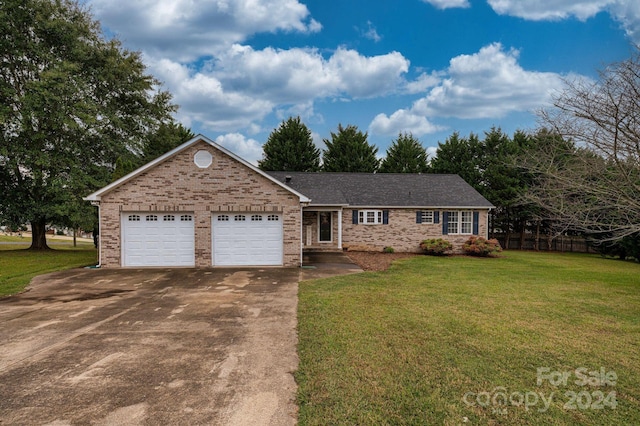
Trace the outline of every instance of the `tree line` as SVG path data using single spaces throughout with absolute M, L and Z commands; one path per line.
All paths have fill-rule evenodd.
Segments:
M 336 132 L 331 132 L 331 139 L 323 139 L 326 149 L 322 151 L 314 144 L 311 132 L 299 117 L 290 117 L 281 123 L 279 127 L 272 132 L 263 146 L 263 158 L 257 163 L 260 168 L 267 171 L 340 172 L 372 173 L 376 172 L 395 173 L 422 173 L 428 171 L 428 155 L 421 142 L 410 133 L 400 133 L 387 151 L 385 158 L 381 160 L 377 158 L 378 148 L 368 142 L 368 134 L 359 130 L 356 125 L 339 126 Z

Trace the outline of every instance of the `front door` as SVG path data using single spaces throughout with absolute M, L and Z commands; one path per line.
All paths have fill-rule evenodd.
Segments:
M 319 212 L 319 242 L 332 242 L 332 212 Z

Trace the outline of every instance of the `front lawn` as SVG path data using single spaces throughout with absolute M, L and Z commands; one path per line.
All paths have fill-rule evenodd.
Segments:
M 517 252 L 505 252 L 500 259 L 457 257 L 442 258 L 421 256 L 396 262 L 387 272 L 366 273 L 300 283 L 299 292 L 299 347 L 300 365 L 296 376 L 299 386 L 300 424 L 418 424 L 537 424 L 551 425 L 576 424 L 640 424 L 640 264 L 603 259 L 593 255 Z
M 17 293 L 23 290 L 35 276 L 60 270 L 96 264 L 97 252 L 92 244 L 80 244 L 74 249 L 70 241 L 67 245 L 56 245 L 56 250 L 40 251 L 32 251 L 13 245 L 0 245 L 0 297 Z

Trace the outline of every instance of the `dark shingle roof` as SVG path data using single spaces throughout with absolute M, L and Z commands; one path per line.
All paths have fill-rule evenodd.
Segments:
M 336 173 L 274 172 L 267 172 L 271 176 L 311 199 L 311 205 L 342 205 L 370 207 L 446 207 L 489 208 L 495 207 L 473 188 L 457 175 L 441 174 Z M 287 175 L 291 177 L 290 183 L 286 181 Z

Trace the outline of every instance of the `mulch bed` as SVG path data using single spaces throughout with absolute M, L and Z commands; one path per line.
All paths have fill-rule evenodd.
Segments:
M 349 251 L 344 253 L 356 264 L 362 269 L 366 271 L 382 271 L 388 269 L 392 262 L 399 259 L 417 256 L 420 254 L 412 253 L 393 253 L 371 252 L 365 252 Z

